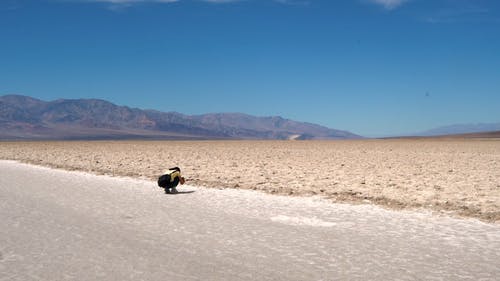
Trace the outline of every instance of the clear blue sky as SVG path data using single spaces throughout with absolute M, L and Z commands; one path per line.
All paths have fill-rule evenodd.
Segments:
M 22 94 L 46 100 L 61 98 L 101 98 L 120 105 L 193 114 L 216 112 L 241 112 L 261 116 L 277 115 L 301 121 L 311 122 L 368 136 L 377 136 L 417 132 L 439 126 L 459 123 L 500 122 L 500 0 L 244 0 L 238 1 L 206 0 L 0 0 L 0 94 Z

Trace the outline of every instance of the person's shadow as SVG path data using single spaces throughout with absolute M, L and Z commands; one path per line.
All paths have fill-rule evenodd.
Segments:
M 165 193 L 168 195 L 172 195 L 187 194 L 193 193 L 196 191 L 192 190 L 194 191 L 179 191 L 176 193 Z

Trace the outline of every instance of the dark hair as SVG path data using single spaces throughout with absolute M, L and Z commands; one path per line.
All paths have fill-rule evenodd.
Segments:
M 174 170 L 180 172 L 181 172 L 180 168 L 178 167 L 172 167 L 174 168 L 169 168 L 169 170 Z

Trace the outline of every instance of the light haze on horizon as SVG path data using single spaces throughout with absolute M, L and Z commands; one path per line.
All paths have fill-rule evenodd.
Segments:
M 462 123 L 500 123 L 500 1 L 488 0 L 245 0 L 1 0 L 0 5 L 0 94 L 23 94 L 44 100 L 88 98 L 96 98 L 131 107 L 194 114 L 221 112 L 238 112 L 260 116 L 280 116 L 298 121 L 309 122 L 366 136 L 377 136 L 409 134 L 441 126 Z

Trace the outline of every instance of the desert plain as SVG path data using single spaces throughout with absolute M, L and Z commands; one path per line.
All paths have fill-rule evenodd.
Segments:
M 11 160 L 68 170 L 76 170 L 100 174 L 148 179 L 155 181 L 168 167 L 179 166 L 190 185 L 220 188 L 233 188 L 258 190 L 269 193 L 296 196 L 319 196 L 338 203 L 373 204 L 395 209 L 423 209 L 446 215 L 468 217 L 496 223 L 500 222 L 500 138 L 478 139 L 455 138 L 451 139 L 404 139 L 321 141 L 56 141 L 0 142 L 0 159 Z

